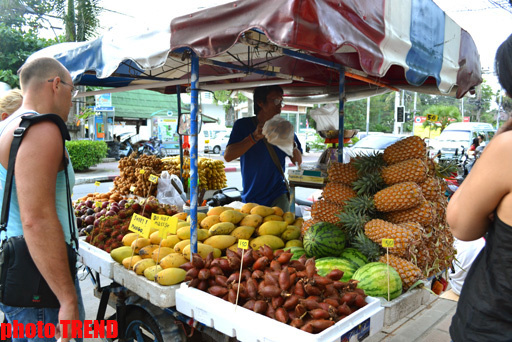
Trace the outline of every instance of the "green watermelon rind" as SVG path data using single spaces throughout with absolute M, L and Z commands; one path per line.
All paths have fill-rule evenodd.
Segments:
M 382 297 L 388 300 L 388 264 L 377 262 L 372 262 L 361 267 L 353 274 L 352 278 L 359 281 L 356 287 L 363 289 L 367 295 L 374 297 Z M 393 267 L 389 266 L 390 301 L 402 294 L 402 281 L 397 271 Z
M 361 267 L 368 263 L 368 260 L 364 254 L 363 254 L 358 250 L 354 248 L 345 248 L 340 256 L 341 257 L 347 259 L 351 261 L 356 265 L 357 265 L 357 268 Z
M 284 249 L 284 250 L 289 252 L 293 254 L 292 258 L 289 260 L 297 260 L 304 254 L 306 254 L 306 252 L 304 248 L 295 246 L 293 247 L 288 247 Z
M 314 257 L 318 258 L 331 256 L 338 257 L 342 252 L 346 243 L 346 237 L 343 231 L 335 225 L 327 222 L 318 222 L 313 225 L 307 230 L 303 239 L 303 244 L 308 258 Z
M 317 273 L 321 276 L 325 276 L 334 269 L 338 269 L 344 272 L 343 278 L 339 281 L 347 282 L 352 279 L 354 274 L 358 268 L 352 261 L 344 258 L 330 257 L 326 257 L 315 260 L 315 265 L 317 269 Z

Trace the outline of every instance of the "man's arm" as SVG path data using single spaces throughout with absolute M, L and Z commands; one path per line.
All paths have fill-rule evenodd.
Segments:
M 236 143 L 233 143 L 227 146 L 224 154 L 224 158 L 226 162 L 229 162 L 233 160 L 238 158 L 244 154 L 256 143 L 252 138 L 250 135 L 249 135 L 241 141 Z
M 62 165 L 63 153 L 61 134 L 59 129 L 53 122 L 41 122 L 30 127 L 25 136 L 18 153 L 15 168 L 15 177 L 21 218 L 24 234 L 30 254 L 36 265 L 61 304 L 59 319 L 78 319 L 78 308 L 76 290 L 70 273 L 63 230 L 58 218 L 56 208 L 56 195 L 55 191 L 57 174 Z

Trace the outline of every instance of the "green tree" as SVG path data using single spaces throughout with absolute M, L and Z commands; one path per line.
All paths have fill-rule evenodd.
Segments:
M 248 101 L 248 98 L 239 91 L 235 92 L 227 90 L 223 90 L 214 92 L 214 97 L 213 101 L 215 105 L 222 104 L 226 114 L 239 103 L 246 102 Z
M 438 127 L 434 122 L 427 120 L 423 123 L 423 127 L 426 128 L 428 127 L 431 130 L 435 130 L 440 129 L 442 132 L 446 127 L 447 125 L 453 122 L 460 122 L 462 118 L 460 112 L 458 108 L 454 106 L 435 105 L 426 109 L 426 114 L 431 114 L 439 116 L 437 122 L 441 123 Z

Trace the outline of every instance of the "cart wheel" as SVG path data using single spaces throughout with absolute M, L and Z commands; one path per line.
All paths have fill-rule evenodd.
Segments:
M 126 316 L 126 329 L 125 336 L 128 341 L 147 342 L 164 342 L 161 333 L 157 324 L 148 312 L 140 308 L 136 307 L 134 308 L 130 308 Z

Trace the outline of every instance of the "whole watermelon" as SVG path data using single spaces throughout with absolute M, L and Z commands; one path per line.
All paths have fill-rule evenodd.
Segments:
M 341 257 L 349 260 L 354 263 L 357 267 L 358 268 L 363 266 L 368 263 L 368 260 L 364 254 L 363 254 L 358 250 L 354 248 L 347 248 L 345 249 L 344 249 L 341 255 Z
M 332 257 L 323 257 L 325 258 L 320 258 L 315 261 L 315 265 L 317 269 L 317 273 L 321 276 L 325 276 L 335 269 L 343 271 L 343 276 L 339 281 L 348 282 L 351 278 L 352 280 L 354 272 L 360 267 L 355 265 L 352 261 L 344 258 Z
M 341 255 L 345 246 L 346 240 L 345 233 L 337 226 L 331 223 L 325 222 L 318 222 L 311 226 L 306 232 L 303 239 L 304 248 L 308 257 L 314 257 L 318 258 L 330 256 L 336 257 Z
M 399 274 L 394 268 L 384 263 L 376 262 L 372 262 L 361 267 L 353 274 L 352 278 L 359 281 L 356 287 L 363 289 L 367 295 L 375 297 L 382 297 L 386 299 L 388 298 L 388 271 L 389 273 L 389 289 L 390 299 L 393 299 L 399 296 L 402 292 L 402 282 Z

